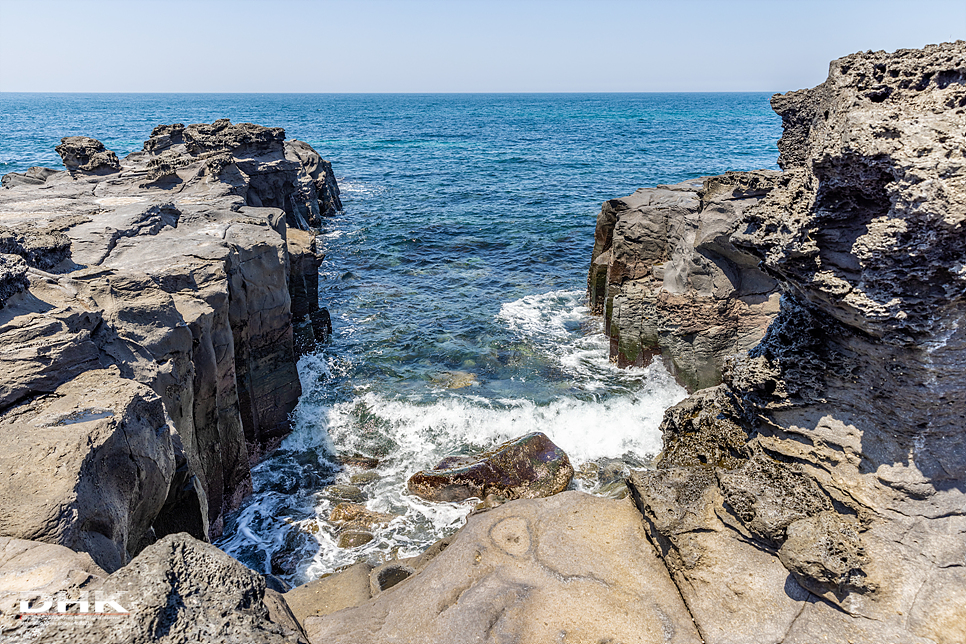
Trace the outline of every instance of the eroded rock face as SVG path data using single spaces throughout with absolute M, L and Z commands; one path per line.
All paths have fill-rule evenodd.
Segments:
M 484 498 L 492 493 L 508 499 L 550 496 L 566 489 L 575 472 L 566 454 L 543 433 L 535 432 L 510 441 L 478 457 L 447 457 L 432 470 L 418 472 L 409 478 L 407 485 L 410 492 L 430 501 L 460 501 L 473 497 Z
M 52 394 L 15 407 L 0 415 L 0 533 L 6 536 L 60 545 L 89 554 L 100 567 L 110 571 L 119 569 L 152 538 L 151 526 L 167 495 L 174 471 L 174 453 L 161 400 L 148 388 L 132 380 L 122 379 L 117 369 L 87 371 L 57 388 Z
M 106 150 L 104 144 L 94 138 L 79 136 L 64 137 L 56 149 L 69 173 L 75 173 L 79 171 L 102 174 L 120 171 L 120 164 L 114 151 Z
M 90 595 L 113 599 L 130 614 L 113 618 L 42 621 L 28 620 L 17 634 L 22 640 L 77 644 L 113 642 L 135 644 L 159 642 L 165 644 L 205 642 L 231 644 L 238 642 L 283 643 L 307 643 L 304 635 L 279 594 L 266 589 L 264 579 L 213 546 L 200 542 L 184 534 L 168 536 L 146 549 L 131 563 L 90 588 Z
M 635 498 L 704 639 L 709 642 L 804 642 L 823 641 L 961 642 L 966 628 L 966 581 L 962 564 L 966 551 L 966 405 L 962 375 L 966 362 L 966 271 L 959 270 L 966 256 L 966 164 L 962 134 L 966 129 L 966 41 L 914 50 L 857 54 L 832 62 L 828 81 L 815 88 L 774 97 L 773 105 L 785 124 L 780 163 L 785 171 L 773 189 L 745 213 L 731 244 L 758 258 L 785 291 L 779 313 L 758 345 L 724 365 L 722 386 L 669 410 L 665 420 L 665 450 L 659 471 L 632 478 Z M 752 618 L 744 612 L 749 605 L 766 607 Z
M 122 383 L 141 383 L 156 393 L 171 424 L 156 439 L 166 453 L 165 476 L 151 484 L 149 508 L 131 526 L 118 519 L 83 529 L 75 517 L 57 528 L 56 535 L 92 530 L 119 546 L 115 559 L 100 564 L 110 570 L 122 564 L 156 537 L 180 531 L 205 539 L 220 535 L 225 515 L 251 490 L 250 465 L 274 448 L 289 431 L 288 417 L 301 392 L 296 369 L 295 328 L 305 328 L 299 348 L 305 352 L 324 339 L 325 320 L 313 295 L 319 258 L 313 233 L 295 230 L 290 247 L 284 209 L 250 206 L 246 196 L 273 185 L 276 199 L 302 199 L 294 181 L 318 172 L 319 160 L 310 169 L 284 157 L 284 131 L 224 121 L 208 126 L 160 126 L 145 149 L 125 158 L 116 172 L 43 172 L 43 182 L 22 183 L 0 192 L 0 310 L 0 370 L 0 415 L 14 408 L 43 408 L 46 398 L 88 372 L 114 365 Z M 74 156 L 97 145 L 82 141 L 71 143 Z M 23 536 L 43 528 L 22 523 Z M 132 483 L 128 494 L 143 493 Z M 299 295 L 293 316 L 292 294 Z M 55 544 L 68 537 L 50 536 Z
M 140 153 L 134 153 L 130 157 L 147 166 L 146 179 L 159 186 L 175 187 L 196 177 L 215 177 L 230 186 L 231 193 L 243 198 L 248 206 L 278 208 L 285 211 L 289 227 L 303 229 L 320 226 L 322 217 L 331 216 L 342 209 L 338 188 L 330 163 L 322 159 L 311 146 L 299 140 L 285 141 L 285 129 L 265 127 L 249 123 L 233 124 L 227 119 L 219 119 L 213 123 L 189 125 L 175 124 L 157 126 Z
M 473 515 L 443 550 L 424 564 L 391 563 L 369 574 L 378 593 L 372 601 L 323 616 L 312 616 L 311 600 L 300 608 L 308 635 L 313 642 L 434 642 L 439 644 L 472 642 L 567 643 L 613 641 L 630 643 L 673 642 L 701 642 L 678 592 L 644 534 L 639 514 L 628 500 L 607 500 L 575 492 L 565 492 L 549 498 L 512 501 L 490 511 Z M 329 593 L 320 594 L 320 602 L 333 602 Z
M 779 308 L 776 282 L 757 269 L 758 258 L 733 246 L 728 237 L 735 232 L 743 212 L 769 192 L 778 180 L 777 172 L 761 171 L 728 174 L 638 191 L 631 196 L 606 202 L 599 215 L 588 285 L 591 308 L 604 316 L 611 343 L 611 358 L 621 365 L 644 365 L 656 354 L 661 354 L 676 377 L 693 390 L 720 384 L 725 358 L 756 345 Z

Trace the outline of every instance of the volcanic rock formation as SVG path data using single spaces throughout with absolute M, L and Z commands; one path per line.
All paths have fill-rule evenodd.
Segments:
M 661 354 L 672 373 L 691 390 L 719 384 L 726 357 L 751 348 L 759 341 L 779 308 L 776 281 L 757 269 L 758 259 L 728 241 L 745 211 L 767 194 L 778 181 L 779 173 L 771 171 L 739 172 L 639 190 L 629 197 L 605 202 L 598 217 L 588 286 L 591 309 L 605 316 L 606 331 L 611 339 L 610 357 L 621 366 L 646 364 L 656 354 Z
M 339 205 L 330 166 L 306 143 L 284 140 L 284 130 L 221 120 L 211 125 L 159 126 L 141 150 L 120 161 L 93 138 L 67 137 L 58 148 L 69 172 L 32 169 L 23 175 L 6 176 L 0 195 L 0 365 L 5 376 L 0 381 L 0 535 L 66 546 L 90 554 L 99 566 L 111 573 L 165 533 L 186 532 L 204 540 L 220 534 L 225 516 L 251 489 L 249 467 L 277 445 L 290 429 L 288 417 L 302 393 L 295 366 L 296 350 L 307 350 L 331 329 L 326 312 L 318 308 L 318 253 L 314 234 L 286 225 L 306 224 Z
M 786 130 L 779 144 L 783 174 L 759 203 L 745 211 L 730 244 L 755 257 L 784 290 L 779 313 L 759 345 L 725 365 L 723 385 L 700 392 L 667 412 L 663 426 L 665 445 L 656 471 L 633 476 L 630 484 L 647 526 L 706 643 L 819 641 L 962 642 L 966 629 L 966 343 L 966 138 L 966 42 L 915 50 L 857 54 L 832 62 L 828 80 L 818 87 L 772 98 Z

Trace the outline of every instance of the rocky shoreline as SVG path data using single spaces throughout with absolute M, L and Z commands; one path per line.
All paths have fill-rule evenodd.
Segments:
M 941 644 L 963 642 L 966 622 L 966 400 L 963 387 L 966 298 L 966 41 L 916 50 L 859 53 L 833 62 L 825 84 L 772 98 L 784 126 L 778 172 L 735 173 L 649 189 L 603 204 L 587 286 L 592 307 L 606 317 L 615 362 L 640 365 L 659 353 L 694 394 L 664 414 L 664 447 L 654 469 L 630 475 L 627 499 L 603 499 L 571 491 L 479 506 L 459 532 L 412 559 L 356 565 L 280 595 L 264 579 L 206 542 L 250 488 L 249 467 L 280 442 L 300 390 L 294 359 L 326 334 L 327 316 L 317 305 L 318 252 L 308 228 L 340 204 L 330 166 L 303 142 L 285 141 L 281 129 L 229 124 L 159 126 L 141 150 L 120 161 L 95 140 L 71 137 L 59 149 L 68 172 L 39 169 L 4 177 L 0 200 L 0 357 L 8 373 L 0 385 L 0 495 L 0 628 L 9 641 L 95 642 L 696 642 L 717 643 L 907 642 Z M 18 616 L 24 590 L 123 605 L 123 619 L 59 620 Z M 447 461 L 428 473 L 445 490 L 472 487 L 479 464 Z
M 330 165 L 305 143 L 285 140 L 284 130 L 222 120 L 211 124 L 158 126 L 141 149 L 122 160 L 93 138 L 68 137 L 58 147 L 67 171 L 36 169 L 4 176 L 0 200 L 0 360 L 5 374 L 0 389 L 0 497 L 0 533 L 4 542 L 4 590 L 67 592 L 120 569 L 151 544 L 180 532 L 205 542 L 221 534 L 225 517 L 251 490 L 250 467 L 278 445 L 289 430 L 289 416 L 302 392 L 294 362 L 330 331 L 327 312 L 318 306 L 318 268 L 321 257 L 309 225 L 342 206 Z M 23 585 L 17 564 L 41 552 L 53 578 L 27 567 L 49 584 Z M 3 596 L 5 632 L 18 597 Z

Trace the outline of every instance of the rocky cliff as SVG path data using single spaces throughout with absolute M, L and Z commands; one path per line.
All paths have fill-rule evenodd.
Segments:
M 760 343 L 724 366 L 724 385 L 702 391 L 667 412 L 663 426 L 665 445 L 657 471 L 635 475 L 630 483 L 648 529 L 706 642 L 813 642 L 817 641 L 962 642 L 966 636 L 966 398 L 964 387 L 966 291 L 966 42 L 915 50 L 857 54 L 832 62 L 828 80 L 818 87 L 772 98 L 784 125 L 779 161 L 784 171 L 768 194 L 744 212 L 729 242 L 742 253 L 754 256 L 783 289 L 780 310 Z
M 720 384 L 725 358 L 756 346 L 779 308 L 776 280 L 757 269 L 758 258 L 729 241 L 745 211 L 766 196 L 779 180 L 778 172 L 758 171 L 703 178 L 674 185 L 639 190 L 629 197 L 606 201 L 598 217 L 588 287 L 591 309 L 605 316 L 606 331 L 611 339 L 610 356 L 621 366 L 646 364 L 654 355 L 661 355 L 672 373 L 691 390 Z
M 312 233 L 301 230 L 340 206 L 331 167 L 303 141 L 285 141 L 284 130 L 218 120 L 214 124 L 158 126 L 140 150 L 121 160 L 96 140 L 69 136 L 57 147 L 67 171 L 40 169 L 5 176 L 0 194 L 0 389 L 0 536 L 62 545 L 87 554 L 104 570 L 115 571 L 158 537 L 184 531 L 204 540 L 220 534 L 225 516 L 252 489 L 249 468 L 289 432 L 289 416 L 301 393 L 294 360 L 328 331 L 328 316 L 317 304 L 319 253 Z

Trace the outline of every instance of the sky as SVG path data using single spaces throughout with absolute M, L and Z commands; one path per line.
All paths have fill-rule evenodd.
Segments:
M 856 51 L 914 48 L 930 43 L 966 38 L 966 0 L 680 0 L 664 2 L 641 0 L 0 0 L 0 92 L 593 92 L 782 91 L 814 86 L 826 79 L 829 61 Z

